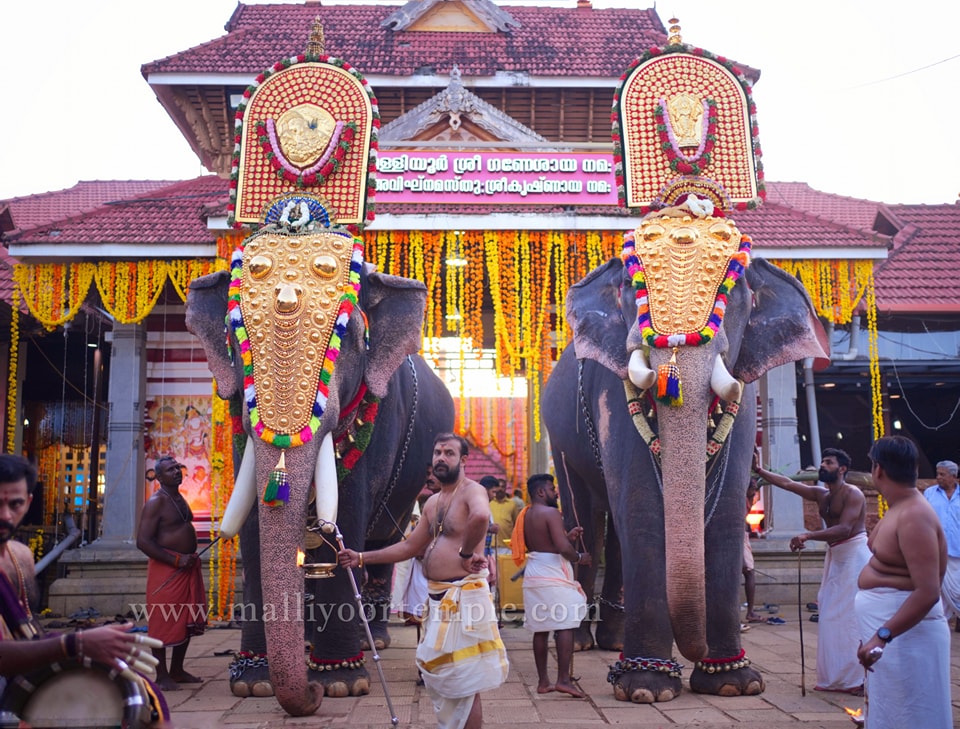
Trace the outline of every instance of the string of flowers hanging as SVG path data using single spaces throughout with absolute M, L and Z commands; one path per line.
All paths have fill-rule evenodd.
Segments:
M 798 278 L 810 296 L 816 313 L 834 324 L 849 324 L 858 308 L 865 310 L 867 325 L 868 351 L 871 385 L 873 438 L 877 439 L 884 435 L 883 405 L 883 392 L 879 361 L 879 339 L 876 300 L 872 260 L 778 260 L 769 261 L 789 274 Z M 879 499 L 879 517 L 883 516 L 887 507 L 882 495 Z
M 20 302 L 19 290 L 15 287 L 12 293 L 11 306 L 10 341 L 8 362 L 7 395 L 7 426 L 6 453 L 15 453 L 17 426 L 18 378 L 19 342 L 19 324 Z
M 214 390 L 211 411 L 213 449 L 210 457 L 211 475 L 211 522 L 214 532 L 219 536 L 220 521 L 233 489 L 234 471 L 232 454 L 233 424 L 229 411 L 229 403 L 219 398 Z M 214 553 L 209 563 L 208 588 L 208 610 L 213 619 L 230 620 L 230 609 L 233 603 L 233 589 L 236 572 L 236 555 L 237 539 L 217 541 Z
M 185 302 L 189 282 L 199 276 L 227 268 L 227 264 L 219 259 L 194 259 L 190 260 L 158 260 L 17 264 L 14 268 L 14 278 L 19 292 L 32 316 L 50 331 L 75 317 L 88 295 L 91 283 L 95 283 L 105 310 L 117 321 L 124 324 L 139 323 L 152 311 L 167 281 L 171 281 L 179 297 Z

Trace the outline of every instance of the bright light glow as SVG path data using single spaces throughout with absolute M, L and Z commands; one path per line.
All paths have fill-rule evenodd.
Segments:
M 495 353 L 493 349 L 475 349 L 471 338 L 444 337 L 424 339 L 423 357 L 445 384 L 453 397 L 459 397 L 461 393 L 461 379 L 463 383 L 463 394 L 467 397 L 480 397 L 525 398 L 529 395 L 526 379 L 521 377 L 499 377 L 494 366 Z
M 902 425 L 901 421 L 897 419 L 893 421 L 892 426 L 895 430 L 900 430 L 902 429 Z
M 836 437 L 837 437 L 838 440 L 842 440 L 843 439 L 843 435 L 842 432 L 838 432 Z

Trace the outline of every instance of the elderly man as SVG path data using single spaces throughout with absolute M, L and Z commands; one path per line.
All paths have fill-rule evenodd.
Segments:
M 944 460 L 936 464 L 936 485 L 928 487 L 923 493 L 937 515 L 946 536 L 947 544 L 947 565 L 941 588 L 945 617 L 957 616 L 955 630 L 960 633 L 960 491 L 958 491 L 958 464 L 952 461 Z

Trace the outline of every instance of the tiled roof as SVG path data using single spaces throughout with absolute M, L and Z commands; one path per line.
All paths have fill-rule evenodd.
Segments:
M 767 184 L 767 202 L 781 203 L 857 230 L 873 230 L 880 203 L 815 190 L 806 183 L 798 182 L 776 182 Z
M 105 243 L 157 245 L 176 244 L 207 244 L 215 241 L 215 235 L 207 229 L 208 207 L 226 203 L 228 184 L 226 180 L 210 175 L 150 190 L 134 197 L 108 202 L 91 211 L 84 212 L 12 235 L 7 239 L 22 245 L 36 244 Z
M 937 205 L 886 205 L 880 207 L 881 225 L 889 224 L 899 231 L 894 239 L 894 250 L 875 273 L 875 283 L 878 294 L 878 305 L 881 311 L 930 312 L 947 310 L 960 311 L 960 287 L 955 279 L 956 272 L 960 270 L 960 203 Z
M 575 8 L 571 7 L 508 7 L 509 14 L 521 24 L 517 29 L 485 35 L 459 32 L 395 31 L 380 26 L 396 10 L 396 6 L 366 5 L 239 5 L 226 26 L 227 35 L 172 56 L 143 65 L 141 73 L 238 73 L 257 74 L 282 58 L 304 51 L 313 20 L 318 17 L 323 24 L 326 52 L 348 60 L 363 73 L 410 77 L 420 69 L 430 68 L 432 73 L 447 74 L 457 63 L 464 76 L 492 76 L 498 71 L 527 73 L 537 76 L 596 77 L 617 78 L 646 47 L 664 43 L 667 35 L 655 9 L 622 9 Z M 745 72 L 755 77 L 757 73 L 744 67 Z
M 127 181 L 81 181 L 70 188 L 9 199 L 0 201 L 0 209 L 8 209 L 13 228 L 24 230 L 76 215 L 81 212 L 92 210 L 108 202 L 126 199 L 173 184 L 173 181 L 145 180 L 129 180 Z

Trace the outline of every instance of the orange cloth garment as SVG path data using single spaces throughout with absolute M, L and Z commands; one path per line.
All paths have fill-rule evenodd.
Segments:
M 515 563 L 518 567 L 522 566 L 526 559 L 525 526 L 525 518 L 530 506 L 528 505 L 521 510 L 516 519 L 511 540 L 512 556 Z
M 162 641 L 165 646 L 173 646 L 181 644 L 191 636 L 203 634 L 206 624 L 206 595 L 202 577 L 201 564 L 198 559 L 191 568 L 176 568 L 150 558 L 148 565 L 146 602 L 148 615 L 148 632 L 150 636 Z

